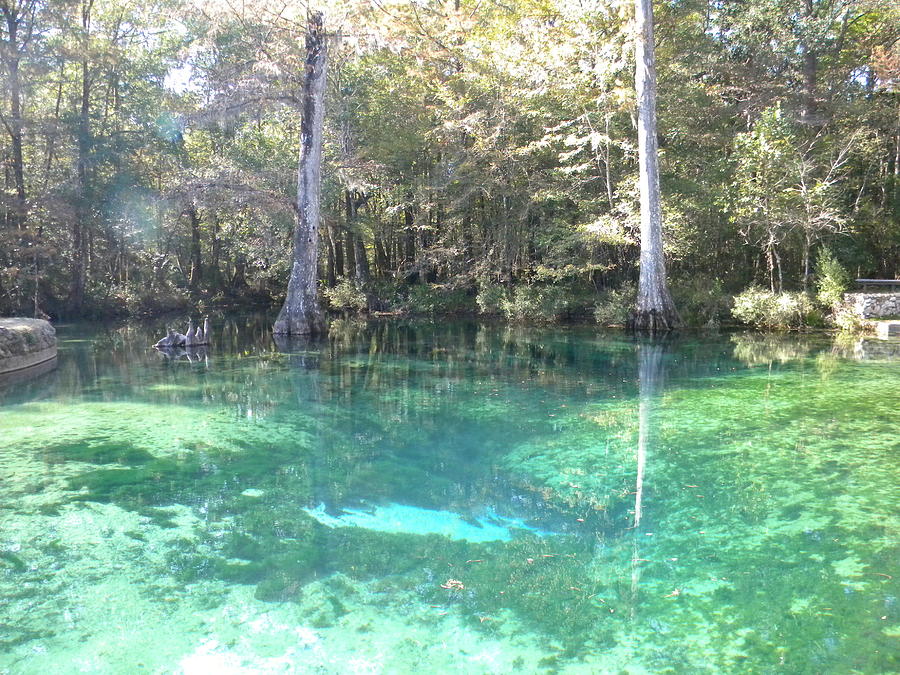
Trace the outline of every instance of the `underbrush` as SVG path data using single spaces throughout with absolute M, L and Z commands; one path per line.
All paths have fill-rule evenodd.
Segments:
M 719 279 L 695 278 L 673 282 L 671 289 L 673 299 L 685 326 L 696 328 L 716 329 L 723 323 L 727 323 L 730 317 L 734 299 L 724 288 L 723 282 Z
M 603 326 L 624 326 L 629 318 L 636 301 L 637 293 L 637 286 L 632 282 L 627 282 L 618 288 L 608 289 L 602 292 L 594 307 L 594 318 L 597 323 Z
M 828 248 L 824 248 L 817 257 L 814 280 L 815 292 L 774 292 L 754 285 L 735 296 L 731 314 L 738 321 L 760 329 L 771 330 L 790 330 L 831 326 L 848 333 L 866 332 L 870 327 L 870 322 L 866 321 L 842 299 L 850 286 L 850 275 Z
M 824 314 L 810 294 L 799 292 L 787 292 L 777 293 L 754 286 L 735 296 L 732 314 L 738 321 L 762 329 L 800 329 L 808 327 L 821 327 L 825 325 Z
M 363 289 L 350 279 L 341 278 L 334 287 L 324 289 L 323 294 L 329 308 L 333 310 L 346 312 L 361 311 L 367 308 L 367 298 Z
M 476 306 L 473 289 L 462 286 L 455 286 L 451 284 L 430 284 L 426 283 L 410 286 L 405 300 L 400 303 L 399 310 L 414 314 L 442 315 L 465 314 L 473 314 Z
M 515 286 L 511 293 L 500 301 L 500 308 L 504 317 L 512 321 L 524 321 L 542 323 L 557 321 L 565 317 L 573 305 L 572 300 L 566 288 L 552 285 L 535 284 Z

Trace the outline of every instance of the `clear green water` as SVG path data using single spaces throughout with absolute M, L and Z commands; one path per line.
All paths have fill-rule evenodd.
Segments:
M 274 345 L 263 321 L 220 324 L 218 342 L 200 362 L 168 361 L 146 348 L 161 326 L 62 327 L 59 369 L 30 382 L 0 387 L 0 673 L 451 673 L 896 673 L 900 624 L 897 554 L 900 425 L 900 361 L 876 344 L 863 359 L 822 339 L 738 336 L 686 338 L 655 345 L 580 328 L 536 330 L 464 323 L 339 325 L 325 343 Z

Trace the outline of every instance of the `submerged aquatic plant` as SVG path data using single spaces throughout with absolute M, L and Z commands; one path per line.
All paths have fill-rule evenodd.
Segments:
M 21 388 L 5 400 L 0 421 L 0 533 L 0 672 L 53 672 L 77 658 L 108 671 L 221 667 L 350 669 L 354 658 L 387 670 L 539 671 L 765 672 L 781 662 L 793 672 L 890 672 L 897 669 L 892 643 L 899 631 L 895 566 L 899 508 L 893 459 L 900 412 L 880 393 L 900 386 L 899 374 L 886 363 L 854 361 L 818 340 L 677 340 L 659 352 L 655 387 L 638 377 L 642 344 L 589 331 L 391 324 L 371 327 L 322 347 L 279 356 L 265 340 L 214 356 L 211 368 L 147 361 L 112 347 L 87 360 L 88 343 L 78 346 L 48 389 Z

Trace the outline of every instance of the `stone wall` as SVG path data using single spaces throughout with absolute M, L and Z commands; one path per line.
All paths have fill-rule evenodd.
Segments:
M 844 299 L 848 306 L 863 319 L 900 316 L 900 292 L 883 292 L 879 293 L 863 292 L 845 293 Z
M 0 322 L 0 374 L 29 368 L 55 359 L 57 355 L 57 342 L 54 329 L 49 322 L 38 319 L 16 318 L 2 318 Z

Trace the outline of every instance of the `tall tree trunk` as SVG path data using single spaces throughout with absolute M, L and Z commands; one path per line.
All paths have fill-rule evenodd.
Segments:
M 347 266 L 346 275 L 347 278 L 353 278 L 363 282 L 359 277 L 359 265 L 357 262 L 357 248 L 355 231 L 356 211 L 355 199 L 353 194 L 348 188 L 344 192 L 346 228 L 345 234 Z
M 340 233 L 333 224 L 332 226 L 328 228 L 328 236 L 331 242 L 334 251 L 335 265 L 335 273 L 336 277 L 341 277 L 345 276 L 344 265 L 343 245 L 340 237 Z
M 200 286 L 202 279 L 202 265 L 201 248 L 200 225 L 200 218 L 195 205 L 191 204 L 186 211 L 190 223 L 191 237 L 190 262 L 189 285 L 192 290 L 196 291 Z
M 10 47 L 8 51 L 12 54 L 9 58 L 7 64 L 9 78 L 10 110 L 10 118 L 7 127 L 11 138 L 12 164 L 14 182 L 16 195 L 14 203 L 12 220 L 14 227 L 19 228 L 23 227 L 26 219 L 26 192 L 24 174 L 22 128 L 23 124 L 21 100 L 21 85 L 19 73 L 19 64 L 20 60 L 17 30 L 19 19 L 12 14 L 7 14 L 6 18 L 9 32 Z
M 407 198 L 409 202 L 404 209 L 404 228 L 403 251 L 403 261 L 405 266 L 409 268 L 413 267 L 416 262 L 415 257 L 416 253 L 415 236 L 416 231 L 415 224 L 415 215 L 412 202 L 413 197 L 410 193 Z
M 211 277 L 209 280 L 212 286 L 218 290 L 222 283 L 223 274 L 220 268 L 220 264 L 222 244 L 220 236 L 220 225 L 219 216 L 215 213 L 212 220 L 211 247 L 211 263 L 209 267 L 211 271 Z
M 776 292 L 775 281 L 775 272 L 774 243 L 770 240 L 767 246 L 767 262 L 770 285 L 770 290 L 773 294 Z
M 639 160 L 640 168 L 641 244 L 639 286 L 637 304 L 630 323 L 635 330 L 658 331 L 672 330 L 681 323 L 667 286 L 662 231 L 656 123 L 656 84 L 652 4 L 651 0 L 635 0 L 637 29 L 636 44 L 636 85 L 638 105 Z
M 819 124 L 817 117 L 817 100 L 818 58 L 814 40 L 808 35 L 801 40 L 800 49 L 803 58 L 802 71 L 802 95 L 800 121 L 805 124 Z M 816 8 L 812 0 L 805 0 L 803 4 L 805 17 L 810 24 L 814 21 Z
M 355 247 L 354 253 L 356 270 L 356 278 L 358 283 L 362 285 L 367 285 L 370 280 L 370 267 L 367 254 L 364 243 L 361 236 L 357 236 L 354 241 Z
M 350 279 L 355 278 L 356 270 L 354 233 L 348 226 L 344 234 L 344 251 L 345 263 L 344 272 L 345 278 Z
M 320 192 L 325 90 L 326 86 L 327 42 L 321 12 L 313 12 L 309 14 L 306 41 L 306 70 L 302 96 L 303 115 L 301 123 L 301 143 L 298 173 L 297 217 L 294 239 L 293 262 L 285 302 L 273 327 L 274 334 L 301 335 L 325 332 L 325 321 L 317 299 L 318 240 L 320 217 Z
M 57 129 L 59 125 L 61 106 L 62 106 L 65 65 L 64 60 L 60 67 L 58 75 L 59 80 L 57 86 L 54 109 L 53 121 L 51 126 L 51 130 L 47 133 L 45 154 L 46 152 L 46 157 L 44 165 L 44 173 L 42 181 L 43 190 L 46 191 L 49 185 L 51 170 L 55 154 L 56 137 L 58 133 Z
M 382 236 L 375 234 L 373 243 L 374 251 L 375 273 L 378 278 L 383 278 L 391 266 L 388 251 L 384 244 Z
M 362 235 L 356 232 L 356 224 L 359 206 L 365 202 L 365 197 L 354 191 L 346 190 L 348 237 L 348 247 L 352 243 L 355 278 L 360 285 L 367 285 L 370 280 L 370 267 Z
M 326 228 L 325 244 L 326 248 L 326 276 L 325 274 L 326 285 L 330 288 L 334 287 L 336 283 L 335 262 L 334 249 L 330 234 Z
M 804 293 L 809 291 L 809 282 L 811 274 L 810 270 L 812 239 L 808 231 L 804 236 L 803 247 L 803 255 L 802 288 Z
M 27 204 L 23 152 L 23 115 L 21 97 L 21 86 L 20 65 L 23 52 L 30 40 L 32 29 L 31 21 L 27 17 L 34 8 L 34 1 L 10 4 L 4 2 L 0 6 L 7 30 L 7 40 L 1 52 L 8 78 L 7 84 L 10 104 L 9 119 L 4 121 L 11 143 L 11 159 L 15 196 L 11 210 L 10 225 L 17 229 L 24 227 L 27 216 Z M 25 32 L 20 35 L 20 29 Z
M 71 281 L 69 296 L 70 309 L 77 311 L 83 306 L 87 272 L 86 233 L 89 215 L 88 182 L 87 176 L 88 154 L 90 150 L 89 126 L 91 81 L 88 55 L 92 5 L 94 0 L 82 0 L 82 28 L 81 95 L 77 145 L 76 173 L 78 188 L 77 206 L 75 211 L 72 231 L 73 247 Z

